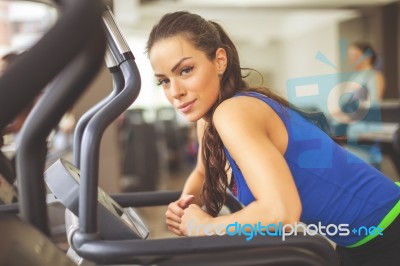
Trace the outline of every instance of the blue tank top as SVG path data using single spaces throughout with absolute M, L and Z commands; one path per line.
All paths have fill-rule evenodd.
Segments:
M 353 155 L 335 142 L 324 132 L 315 125 L 295 111 L 282 105 L 270 98 L 255 92 L 237 93 L 235 96 L 250 96 L 261 100 L 271 107 L 277 114 L 285 125 L 288 135 L 288 145 L 284 156 L 292 174 L 301 200 L 302 210 L 300 221 L 306 224 L 320 224 L 324 226 L 331 224 L 349 224 L 348 229 L 377 226 L 385 216 L 395 205 L 400 199 L 400 188 L 392 181 L 375 168 Z M 237 189 L 237 198 L 246 206 L 255 200 L 239 168 L 225 148 L 225 153 L 232 169 Z M 350 246 L 366 236 L 351 233 L 347 236 L 338 236 L 340 235 L 326 236 L 340 246 Z

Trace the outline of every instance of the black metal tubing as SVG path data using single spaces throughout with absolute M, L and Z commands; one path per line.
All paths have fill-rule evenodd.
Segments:
M 174 201 L 178 200 L 182 193 L 179 189 L 175 191 L 155 191 L 143 192 L 125 193 L 109 195 L 123 208 L 130 207 L 146 207 L 161 206 L 165 206 Z M 233 194 L 228 193 L 225 205 L 232 213 L 242 209 L 242 205 L 231 195 Z M 16 203 L 6 205 L 0 205 L 0 213 L 18 213 L 19 211 L 18 204 Z
M 0 205 L 0 214 L 15 214 L 19 213 L 19 204 L 17 203 L 11 203 L 13 204 Z
M 46 140 L 52 129 L 56 127 L 63 115 L 73 104 L 85 90 L 90 82 L 98 71 L 102 63 L 105 46 L 105 39 L 103 29 L 100 22 L 101 14 L 101 10 L 98 5 L 91 6 L 91 10 L 96 18 L 97 24 L 93 24 L 88 35 L 85 47 L 62 72 L 55 80 L 31 112 L 27 120 L 24 124 L 21 134 L 21 146 L 18 150 L 17 159 L 17 174 L 19 181 L 19 188 L 20 212 L 24 220 L 29 222 L 40 230 L 45 234 L 49 235 L 49 230 L 47 222 L 47 211 L 44 180 L 43 175 L 45 164 L 47 149 L 47 144 Z
M 122 207 L 139 207 L 160 206 L 167 205 L 172 202 L 176 201 L 181 195 L 182 191 L 177 190 L 175 191 L 156 191 L 142 192 L 124 193 L 109 195 Z
M 132 54 L 109 9 L 103 15 L 104 26 L 106 29 L 106 35 L 107 43 L 121 71 L 124 78 L 124 87 L 121 92 L 93 116 L 87 125 L 83 134 L 80 153 L 81 159 L 80 165 L 81 173 L 79 196 L 79 230 L 88 236 L 88 239 L 92 239 L 97 231 L 97 195 L 100 143 L 105 130 L 111 123 L 133 103 L 139 94 L 141 85 L 140 73 L 134 60 L 133 55 L 125 60 L 121 62 L 118 56 L 122 53 Z
M 119 65 L 125 61 L 131 59 L 135 59 L 126 41 L 119 28 L 109 7 L 106 8 L 108 9 L 104 12 L 103 17 L 104 26 L 106 30 L 106 37 L 108 41 L 108 44 L 113 54 L 116 61 L 117 65 Z
M 109 95 L 94 106 L 81 117 L 76 126 L 74 133 L 73 158 L 73 164 L 78 168 L 80 168 L 81 158 L 81 149 L 83 134 L 91 118 L 114 98 L 124 87 L 124 83 L 125 81 L 119 68 L 119 65 L 129 59 L 134 59 L 133 55 L 130 51 L 129 47 L 121 33 L 109 8 L 107 7 L 103 14 L 103 28 L 104 26 L 107 42 L 106 62 L 109 69 L 113 76 L 114 84 L 114 90 Z
M 63 0 L 61 6 L 61 16 L 53 27 L 25 54 L 16 60 L 14 64 L 7 69 L 0 79 L 0 130 L 12 122 L 21 110 L 27 106 L 39 93 L 78 53 L 84 46 L 87 39 L 94 26 L 98 22 L 100 10 L 100 4 L 98 0 Z
M 87 125 L 92 117 L 107 104 L 121 91 L 124 86 L 124 78 L 120 69 L 117 67 L 110 70 L 113 77 L 113 90 L 107 97 L 103 99 L 90 109 L 82 115 L 77 124 L 74 131 L 73 155 L 73 164 L 78 168 L 80 168 L 81 154 L 80 156 L 82 141 L 83 134 Z
M 120 88 L 122 89 L 124 85 L 123 82 L 123 77 L 119 68 L 117 65 L 115 58 L 110 49 L 108 45 L 106 48 L 105 58 L 106 64 L 110 72 L 113 75 L 114 85 L 113 84 L 114 89 L 111 93 L 86 112 L 83 115 L 79 120 L 76 126 L 74 131 L 73 152 L 73 163 L 78 169 L 80 166 L 80 150 L 83 133 L 89 121 L 94 115 L 96 113 L 104 106 L 114 97 L 115 97 L 120 90 Z
M 124 62 L 120 65 L 125 81 L 125 87 L 114 99 L 100 110 L 89 122 L 83 135 L 81 150 L 81 175 L 79 197 L 79 223 L 81 231 L 90 234 L 96 233 L 97 229 L 97 194 L 99 162 L 99 154 L 101 138 L 106 128 L 123 112 L 132 104 L 139 94 L 141 83 L 139 71 L 133 59 Z
M 110 195 L 117 203 L 123 207 L 143 207 L 160 206 L 164 206 L 179 199 L 182 193 L 179 189 L 175 191 L 156 191 L 142 192 L 126 193 L 116 194 Z M 243 208 L 241 204 L 231 193 L 226 193 L 226 199 L 225 206 L 229 209 L 231 213 L 235 212 Z
M 177 200 L 181 195 L 183 191 L 177 190 L 173 191 L 155 191 L 143 192 L 125 193 L 109 195 L 123 208 L 130 207 L 146 207 L 161 206 L 165 206 L 172 202 Z M 231 193 L 227 194 L 227 199 L 225 205 L 232 213 L 242 209 L 242 205 L 233 197 Z M 16 203 L 6 205 L 0 205 L 0 213 L 18 213 L 19 211 L 18 204 Z
M 261 263 L 253 265 L 276 265 L 278 261 L 282 265 L 322 265 L 327 266 L 338 265 L 337 256 L 330 243 L 321 236 L 289 236 L 284 241 L 279 237 L 263 236 L 257 235 L 247 242 L 245 236 L 227 236 L 187 237 L 141 240 L 111 241 L 94 240 L 81 243 L 79 240 L 85 238 L 80 231 L 76 231 L 73 237 L 73 244 L 78 254 L 84 258 L 99 264 L 118 264 L 131 263 L 142 265 L 236 265 L 252 265 L 249 261 L 258 259 Z M 186 260 L 186 264 L 181 262 Z

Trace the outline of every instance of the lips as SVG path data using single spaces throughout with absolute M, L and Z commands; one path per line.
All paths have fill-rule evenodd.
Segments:
M 192 100 L 194 101 L 187 102 L 182 104 L 178 106 L 178 108 L 182 113 L 186 113 L 190 111 L 192 109 L 193 105 L 194 104 L 196 100 Z

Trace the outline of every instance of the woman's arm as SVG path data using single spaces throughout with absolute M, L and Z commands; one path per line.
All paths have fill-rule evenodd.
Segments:
M 197 163 L 195 168 L 189 176 L 185 183 L 181 197 L 176 201 L 169 204 L 166 213 L 166 223 L 169 230 L 173 233 L 179 236 L 183 235 L 186 233 L 180 229 L 181 223 L 182 222 L 181 218 L 184 214 L 184 210 L 188 208 L 189 205 L 194 206 L 198 206 L 198 208 L 204 204 L 200 197 L 204 181 L 204 166 L 202 162 L 201 151 L 200 147 L 198 154 L 198 158 Z M 205 122 L 200 120 L 197 124 L 197 129 L 200 146 L 201 148 L 201 140 L 203 135 Z
M 376 82 L 377 94 L 379 101 L 382 101 L 384 96 L 385 88 L 385 80 L 383 74 L 381 72 L 377 72 L 375 76 Z
M 248 97 L 235 97 L 222 103 L 215 112 L 213 120 L 217 130 L 225 146 L 241 170 L 248 186 L 256 200 L 238 212 L 231 214 L 214 218 L 202 213 L 195 207 L 186 209 L 182 221 L 181 230 L 187 233 L 187 228 L 190 223 L 210 223 L 214 225 L 226 225 L 236 222 L 240 224 L 255 224 L 259 222 L 265 224 L 282 222 L 282 224 L 293 223 L 299 220 L 301 213 L 301 203 L 297 189 L 287 164 L 283 156 L 283 152 L 276 146 L 276 137 L 277 123 L 282 123 L 276 113 L 264 103 L 256 99 Z
M 203 203 L 200 196 L 204 182 L 204 178 L 205 174 L 204 165 L 202 159 L 202 152 L 201 148 L 202 138 L 204 134 L 205 122 L 204 120 L 199 120 L 197 123 L 197 135 L 199 147 L 197 158 L 197 162 L 195 168 L 191 173 L 186 181 L 183 189 L 182 196 L 187 195 L 195 195 L 194 203 L 202 207 Z

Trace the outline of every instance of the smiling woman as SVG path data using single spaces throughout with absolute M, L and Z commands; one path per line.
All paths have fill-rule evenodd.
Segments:
M 397 265 L 400 261 L 399 253 L 400 239 L 392 234 L 400 231 L 400 190 L 398 186 L 373 167 L 345 150 L 331 139 L 324 120 L 321 114 L 304 113 L 267 88 L 251 88 L 244 82 L 236 46 L 219 24 L 187 12 L 176 12 L 164 15 L 158 24 L 153 27 L 147 45 L 148 55 L 158 83 L 163 87 L 166 99 L 190 121 L 196 121 L 200 148 L 197 165 L 186 181 L 181 198 L 170 204 L 166 213 L 166 220 L 169 230 L 178 235 L 190 235 L 189 225 L 227 226 L 232 223 L 243 224 L 275 224 L 292 225 L 300 221 L 310 225 L 317 224 L 321 226 L 347 224 L 349 228 L 370 227 L 379 227 L 383 229 L 383 236 L 375 237 L 368 236 L 331 234 L 326 235 L 338 245 L 344 265 L 367 262 Z M 230 182 L 237 190 L 236 196 L 246 206 L 241 210 L 230 215 L 217 216 L 225 200 L 225 192 Z
M 226 55 L 223 49 L 218 50 L 215 59 L 209 60 L 203 52 L 197 49 L 182 37 L 175 38 L 167 38 L 160 41 L 155 44 L 149 55 L 159 85 L 163 87 L 166 96 L 169 102 L 186 116 L 191 121 L 195 122 L 205 115 L 218 98 L 219 92 L 219 84 L 220 82 L 218 74 L 224 71 L 226 64 Z M 178 46 L 180 49 L 173 49 Z

